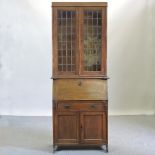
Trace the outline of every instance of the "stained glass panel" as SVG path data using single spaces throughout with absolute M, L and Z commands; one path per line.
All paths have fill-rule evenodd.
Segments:
M 102 41 L 101 43 L 102 29 L 102 16 L 101 11 L 91 10 L 85 10 L 84 13 L 84 70 L 87 71 L 101 71 L 101 49 Z

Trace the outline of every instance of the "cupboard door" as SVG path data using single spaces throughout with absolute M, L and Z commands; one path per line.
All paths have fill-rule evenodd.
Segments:
M 85 7 L 80 9 L 81 31 L 80 29 L 81 35 L 80 33 L 81 46 L 81 50 L 80 48 L 81 54 L 81 74 L 88 74 L 93 75 L 102 74 L 106 74 L 106 8 L 102 7 Z
M 78 41 L 77 34 L 78 32 L 77 27 L 78 29 L 77 23 L 78 17 L 77 8 L 73 7 L 58 7 L 53 9 L 53 64 L 54 68 L 53 71 L 54 75 L 69 75 L 76 74 L 78 68 L 77 67 L 77 53 L 78 47 L 77 43 Z
M 106 133 L 107 131 L 107 125 L 106 116 L 106 112 L 81 112 L 80 116 L 81 130 L 81 142 L 87 144 L 102 144 L 107 141 Z
M 55 140 L 56 144 L 77 144 L 79 141 L 79 114 L 75 112 L 57 112 L 55 117 L 55 127 L 54 125 L 55 129 L 54 129 L 55 131 Z

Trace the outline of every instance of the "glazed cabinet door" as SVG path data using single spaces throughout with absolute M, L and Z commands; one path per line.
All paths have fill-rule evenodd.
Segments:
M 79 141 L 79 114 L 76 112 L 57 112 L 55 115 L 54 125 L 55 135 L 55 143 L 58 144 L 77 144 Z
M 78 25 L 77 27 L 78 19 L 78 15 L 77 8 L 75 7 L 55 7 L 57 8 L 53 8 L 53 53 L 53 74 L 56 75 L 67 75 L 67 76 L 76 74 L 78 69 L 77 65 L 78 53 Z
M 106 7 L 81 7 L 79 11 L 81 25 L 80 28 L 80 38 L 81 42 L 80 42 L 81 62 L 81 70 L 80 70 L 82 75 L 98 75 L 102 74 L 106 75 Z
M 107 141 L 107 133 L 106 135 L 107 129 L 106 112 L 81 112 L 80 116 L 81 130 L 81 143 L 90 144 L 102 144 Z

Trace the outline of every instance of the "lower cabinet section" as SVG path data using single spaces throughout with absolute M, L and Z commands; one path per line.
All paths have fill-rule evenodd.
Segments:
M 101 102 L 97 102 L 94 104 L 94 102 L 90 102 L 90 105 L 87 100 L 86 105 L 81 106 L 86 110 L 79 109 L 81 108 L 77 106 L 76 107 L 76 103 L 69 103 L 71 102 L 65 103 L 55 103 L 54 116 L 54 145 L 59 145 L 63 146 L 70 145 L 100 145 L 107 144 L 108 139 L 107 136 L 107 105 Z M 93 108 L 92 109 L 92 105 L 95 105 Z M 83 105 L 86 102 L 82 102 Z M 101 107 L 100 109 L 98 108 Z

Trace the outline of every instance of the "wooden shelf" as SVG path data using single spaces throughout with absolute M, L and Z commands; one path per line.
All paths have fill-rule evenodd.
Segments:
M 52 76 L 51 79 L 101 79 L 106 80 L 111 79 L 107 76 L 68 76 L 70 77 L 66 76 Z

